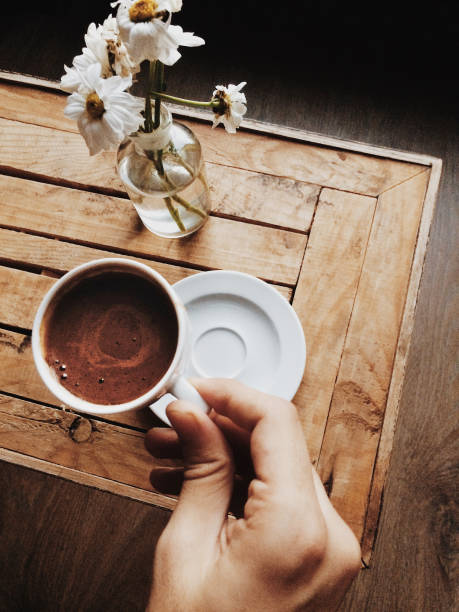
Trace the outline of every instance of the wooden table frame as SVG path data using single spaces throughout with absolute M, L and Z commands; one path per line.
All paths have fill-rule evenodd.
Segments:
M 0 147 L 0 258 L 2 265 L 0 312 L 0 358 L 5 366 L 0 381 L 0 459 L 171 510 L 175 500 L 147 489 L 148 460 L 141 452 L 143 430 L 154 422 L 149 417 L 126 415 L 108 423 L 62 410 L 41 388 L 33 369 L 28 341 L 34 308 L 54 277 L 84 260 L 120 253 L 150 262 L 172 281 L 199 270 L 229 267 L 246 271 L 273 283 L 294 306 L 304 326 L 308 345 L 306 376 L 295 398 L 313 460 L 332 500 L 361 539 L 364 564 L 370 561 L 396 424 L 419 287 L 442 167 L 439 159 L 246 120 L 243 129 L 232 141 L 220 130 L 211 131 L 202 121 L 209 115 L 172 106 L 175 115 L 191 124 L 203 143 L 215 205 L 210 225 L 183 246 L 150 237 L 132 238 L 139 228 L 131 227 L 123 243 L 121 226 L 108 242 L 96 243 L 96 227 L 77 235 L 58 218 L 46 217 L 43 202 L 56 207 L 63 193 L 72 194 L 74 206 L 113 207 L 114 213 L 127 220 L 124 196 L 107 157 L 89 159 L 71 124 L 61 116 L 64 97 L 51 91 L 57 84 L 3 74 L 0 120 L 4 137 Z M 132 442 L 136 452 L 131 467 L 114 475 L 90 468 L 95 455 L 84 448 L 94 434 L 103 439 L 101 457 L 122 435 L 126 450 Z M 59 134 L 62 150 L 79 151 L 74 163 L 52 161 L 54 173 L 46 171 L 54 135 Z M 229 242 L 221 243 L 237 224 L 243 238 L 252 241 L 237 257 Z M 18 140 L 20 134 L 48 153 L 35 159 L 36 150 Z M 60 251 L 54 257 L 43 247 L 57 237 Z M 27 219 L 25 201 L 36 197 L 37 206 Z M 39 112 L 31 112 L 29 104 L 35 99 L 43 102 Z M 284 208 L 273 202 L 264 204 L 274 192 Z M 67 450 L 55 460 L 53 455 L 62 443 Z M 142 480 L 125 475 L 143 470 Z M 31 446 L 32 433 L 41 433 L 35 445 Z M 269 245 L 272 252 L 255 257 Z

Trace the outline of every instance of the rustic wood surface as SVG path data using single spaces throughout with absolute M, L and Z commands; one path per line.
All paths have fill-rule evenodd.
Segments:
M 234 268 L 280 284 L 296 293 L 293 301 L 308 338 L 311 363 L 296 399 L 313 460 L 333 502 L 361 541 L 364 564 L 369 564 L 390 451 L 391 435 L 386 436 L 387 453 L 377 456 L 409 286 L 411 302 L 416 303 L 419 278 L 411 283 L 411 266 L 416 256 L 422 263 L 426 242 L 417 241 L 422 216 L 428 232 L 438 176 L 430 176 L 435 159 L 429 166 L 380 156 L 346 151 L 344 143 L 337 143 L 338 149 L 260 133 L 239 131 L 250 157 L 236 156 L 233 141 L 197 121 L 186 121 L 200 136 L 212 168 L 209 180 L 218 206 L 208 223 L 193 239 L 181 242 L 158 239 L 143 229 L 128 199 L 123 194 L 109 155 L 102 156 L 101 169 L 91 161 L 77 134 L 65 124 L 53 128 L 46 122 L 64 108 L 65 96 L 46 94 L 40 104 L 44 111 L 37 127 L 24 100 L 39 101 L 36 88 L 5 82 L 1 121 L 5 136 L 0 146 L 2 166 L 0 223 L 5 244 L 2 260 L 14 267 L 0 267 L 1 304 L 0 323 L 9 328 L 0 332 L 1 390 L 10 395 L 3 397 L 1 447 L 147 491 L 149 458 L 142 444 L 142 434 L 89 418 L 65 414 L 52 408 L 57 402 L 40 380 L 33 363 L 29 336 L 35 310 L 57 275 L 55 268 L 41 267 L 30 251 L 30 240 L 40 240 L 40 252 L 55 252 L 65 242 L 73 260 L 105 250 L 158 259 L 167 279 L 174 280 L 194 271 L 179 264 L 201 268 Z M 148 409 L 109 417 L 108 421 L 145 431 L 156 422 Z M 275 185 L 281 206 L 260 206 Z M 252 175 L 239 181 L 238 188 L 231 190 L 235 172 Z M 13 399 L 11 395 L 50 405 L 46 407 Z M 283 153 L 291 177 L 281 176 Z M 429 179 L 432 186 L 430 207 L 425 197 Z M 397 403 L 387 417 L 396 420 Z M 230 174 L 225 192 L 222 178 Z M 252 163 L 256 171 L 243 168 Z M 69 269 L 60 258 L 60 268 Z M 15 269 L 31 265 L 33 270 Z M 396 366 L 403 371 L 404 360 Z
M 454 486 L 457 420 L 452 407 L 455 398 L 453 356 L 458 348 L 450 329 L 458 312 L 453 290 L 457 279 L 457 261 L 453 256 L 457 242 L 457 213 L 454 169 L 457 165 L 457 150 L 454 138 L 457 128 L 450 99 L 441 93 L 448 89 L 438 81 L 434 87 L 396 80 L 396 87 L 387 87 L 391 73 L 386 70 L 364 86 L 355 80 L 351 88 L 335 74 L 333 81 L 325 82 L 312 74 L 302 83 L 283 71 L 277 81 L 283 85 L 267 100 L 265 92 L 272 92 L 271 69 L 264 74 L 252 68 L 250 113 L 252 117 L 375 144 L 433 154 L 446 160 L 440 198 L 431 235 L 405 377 L 394 447 L 371 569 L 360 574 L 342 608 L 349 610 L 454 610 L 456 575 L 454 532 L 457 498 Z M 16 465 L 5 458 L 0 470 L 3 491 L 1 503 L 2 549 L 8 556 L 0 587 L 2 608 L 7 610 L 48 609 L 95 609 L 95 600 L 102 608 L 142 610 L 148 581 L 155 530 L 161 528 L 157 509 Z M 2 37 L 0 55 L 5 60 L 2 67 L 54 78 L 61 73 L 61 64 L 76 54 L 80 31 L 57 50 L 58 62 L 35 52 L 36 46 L 25 47 L 21 54 L 11 52 L 7 36 Z M 31 261 L 38 260 L 37 267 L 64 272 L 59 253 L 68 253 L 70 268 L 97 250 L 90 246 L 82 246 L 72 263 L 71 248 L 63 242 L 57 255 L 40 246 L 48 238 L 28 235 L 24 247 Z M 206 97 L 198 78 L 191 81 L 180 70 L 173 84 L 182 78 L 189 96 Z M 246 65 L 233 68 L 233 83 L 247 77 Z M 409 75 L 420 75 L 426 63 L 409 64 Z M 14 261 L 15 246 L 11 237 L 6 258 Z M 100 549 L 105 550 L 101 565 L 90 560 L 100 560 Z M 33 27 L 44 22 L 39 13 Z M 389 430 L 394 428 L 394 421 L 386 423 Z M 226 66 L 221 79 L 228 78 Z M 107 513 L 113 518 L 107 526 Z M 135 547 L 125 546 L 135 540 Z M 120 572 L 120 556 L 124 562 Z

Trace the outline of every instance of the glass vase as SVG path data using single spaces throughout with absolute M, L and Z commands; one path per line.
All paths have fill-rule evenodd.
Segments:
M 174 121 L 170 112 L 165 105 L 161 103 L 160 125 L 150 133 L 138 132 L 132 134 L 120 144 L 117 156 L 117 168 L 119 176 L 134 206 L 144 225 L 154 234 L 164 237 L 177 238 L 189 235 L 201 228 L 208 218 L 211 206 L 209 189 L 205 174 L 200 142 L 188 127 Z

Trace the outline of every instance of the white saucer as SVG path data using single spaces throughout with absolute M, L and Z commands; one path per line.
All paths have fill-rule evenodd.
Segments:
M 234 378 L 262 391 L 290 400 L 295 395 L 303 376 L 306 359 L 306 346 L 302 326 L 294 310 L 287 300 L 270 285 L 250 275 L 233 271 L 211 271 L 196 274 L 177 282 L 173 287 L 185 305 L 191 322 L 192 338 L 192 358 L 185 375 L 197 377 L 219 377 Z

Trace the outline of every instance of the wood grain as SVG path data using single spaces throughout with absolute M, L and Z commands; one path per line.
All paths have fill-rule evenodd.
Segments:
M 22 229 L 49 236 L 65 238 L 91 245 L 108 248 L 113 247 L 128 254 L 153 257 L 175 263 L 185 262 L 206 268 L 228 268 L 249 273 L 267 280 L 295 284 L 298 275 L 307 238 L 302 234 L 212 217 L 198 233 L 183 241 L 170 240 L 154 236 L 142 226 L 136 213 L 129 200 L 13 177 L 0 175 L 0 224 L 15 229 Z
M 321 194 L 296 291 L 293 304 L 302 324 L 307 342 L 307 364 L 304 378 L 294 400 L 297 405 L 313 463 L 318 460 L 332 395 L 360 276 L 377 199 L 328 189 L 324 189 Z
M 243 219 L 248 219 L 281 227 L 297 229 L 304 232 L 310 229 L 312 220 L 320 190 L 320 186 L 314 185 L 291 179 L 277 177 L 273 175 L 227 167 L 223 167 L 212 164 L 206 164 L 206 171 L 212 196 L 213 212 L 221 213 Z
M 0 144 L 0 164 L 7 168 L 36 174 L 42 177 L 80 187 L 95 187 L 119 195 L 125 194 L 125 188 L 115 172 L 115 152 L 101 152 L 96 159 L 90 156 L 81 135 L 66 131 L 62 132 L 52 129 L 0 119 L 0 130 L 3 140 Z M 319 187 L 290 179 L 283 179 L 267 174 L 261 174 L 210 163 L 206 164 L 214 209 L 223 214 L 305 231 L 309 228 Z
M 449 612 L 458 608 L 458 560 L 457 532 L 459 500 L 458 491 L 459 470 L 457 446 L 458 434 L 457 336 L 454 332 L 459 306 L 457 283 L 459 275 L 459 259 L 453 256 L 457 248 L 457 185 L 450 165 L 443 179 L 443 185 L 430 238 L 416 310 L 415 322 L 406 369 L 388 475 L 384 486 L 381 513 L 370 570 L 361 573 L 349 592 L 341 611 L 373 610 L 384 612 L 388 610 L 409 610 Z M 422 127 L 409 138 L 416 138 L 419 147 L 423 131 Z M 454 137 L 444 130 L 441 141 L 447 142 Z
M 1 461 L 0 466 L 0 486 L 4 493 L 0 497 L 0 511 L 3 527 L 0 533 L 0 549 L 8 552 L 7 562 L 2 564 L 0 580 L 0 610 L 39 610 L 46 612 L 59 609 L 74 612 L 84 610 L 143 611 L 149 594 L 154 551 L 157 541 L 169 518 L 170 512 L 153 505 L 130 501 L 112 493 L 76 484 L 63 476 L 53 476 Z M 18 531 L 15 527 L 17 521 L 23 526 Z
M 44 275 L 34 274 L 25 271 L 8 268 L 0 266 L 0 294 L 2 298 L 0 302 L 0 325 L 5 326 L 19 327 L 25 329 L 31 329 L 36 311 L 45 294 L 51 287 L 54 284 L 55 280 Z
M 104 491 L 159 508 L 170 510 L 175 508 L 177 501 L 177 496 L 168 496 L 158 493 L 153 490 L 147 490 L 120 482 L 111 479 L 81 471 L 77 468 L 68 467 L 19 452 L 0 447 L 0 471 L 2 463 L 8 463 L 31 469 L 35 471 L 65 479 L 80 485 L 101 491 Z M 30 405 L 40 406 L 29 401 Z
M 0 290 L 2 297 L 0 304 L 0 323 L 25 329 L 31 329 L 35 311 L 44 295 L 54 282 L 50 278 L 58 278 L 64 273 L 76 266 L 92 260 L 120 256 L 109 252 L 55 240 L 8 230 L 0 229 L 0 260 L 22 265 L 28 263 L 36 267 L 35 272 L 41 269 L 46 273 L 41 275 L 11 267 L 0 266 Z M 151 267 L 164 276 L 169 283 L 173 284 L 186 277 L 196 274 L 197 270 L 147 260 L 123 255 L 123 258 L 139 261 Z M 291 288 L 272 285 L 289 301 L 292 293 Z
M 63 466 L 76 469 L 83 474 L 87 473 L 149 491 L 153 490 L 148 478 L 151 469 L 156 465 L 175 465 L 171 461 L 154 459 L 144 448 L 144 435 L 140 432 L 106 423 L 70 412 L 38 405 L 31 402 L 5 396 L 0 394 L 0 446 L 21 453 Z M 161 495 L 155 498 L 156 505 L 161 505 Z M 166 508 L 171 508 L 171 501 L 166 498 Z M 118 487 L 118 493 L 123 494 L 122 487 Z
M 318 465 L 319 474 L 328 487 L 330 497 L 336 508 L 353 529 L 358 538 L 362 537 L 375 457 L 384 417 L 387 397 L 413 257 L 428 178 L 428 171 L 379 196 L 369 242 L 336 382 Z
M 441 164 L 433 163 L 426 195 L 424 201 L 422 217 L 417 239 L 416 248 L 414 255 L 405 307 L 397 345 L 397 350 L 394 360 L 393 372 L 389 389 L 385 414 L 376 460 L 371 490 L 368 503 L 365 530 L 362 542 L 362 557 L 368 566 L 373 549 L 379 521 L 380 509 L 385 483 L 385 476 L 388 471 L 399 412 L 403 383 L 406 372 L 406 367 L 413 331 L 416 307 L 419 295 L 419 285 L 424 264 L 427 245 L 434 211 L 441 171 Z
M 388 148 L 386 155 L 399 154 L 396 150 L 419 151 L 447 160 L 416 312 L 416 321 L 404 383 L 404 390 L 372 568 L 359 575 L 343 607 L 346 611 L 397 612 L 449 612 L 457 608 L 457 583 L 455 571 L 454 527 L 457 498 L 456 444 L 451 435 L 457 422 L 454 409 L 457 343 L 452 332 L 457 315 L 457 193 L 457 112 L 449 92 L 454 91 L 453 53 L 443 53 L 445 41 L 453 41 L 441 11 L 386 11 L 385 25 L 375 33 L 373 15 L 329 5 L 315 8 L 326 24 L 326 36 L 321 31 L 308 41 L 298 37 L 303 50 L 313 55 L 304 79 L 304 66 L 291 61 L 290 31 L 286 30 L 278 45 L 286 60 L 281 72 L 273 62 L 273 54 L 264 50 L 248 54 L 239 45 L 231 49 L 231 60 L 224 67 L 225 78 L 248 80 L 249 117 L 310 130 L 308 138 L 318 137 L 323 146 L 336 146 L 336 140 L 376 155 L 375 143 Z M 0 547 L 8 561 L 1 570 L 0 609 L 10 610 L 70 610 L 92 609 L 143 610 L 146 602 L 152 555 L 156 540 L 167 520 L 158 509 L 0 461 L 0 513 L 2 524 Z M 22 39 L 27 19 L 18 5 L 18 20 L 4 19 L 3 67 L 55 78 L 78 50 L 80 34 L 68 42 L 67 14 L 52 21 L 48 17 L 29 25 L 33 40 Z M 204 46 L 199 65 L 185 54 L 171 72 L 170 87 L 191 98 L 204 99 L 222 63 L 211 44 Z M 79 14 L 82 32 L 94 16 L 94 5 L 82 5 Z M 229 30 L 237 21 L 238 7 L 227 5 Z M 428 45 L 408 45 L 405 33 L 414 40 L 430 40 Z M 40 121 L 48 109 L 40 107 L 33 120 Z M 358 36 L 349 38 L 349 27 L 343 27 L 344 10 L 346 21 Z M 208 18 L 215 29 L 215 12 L 208 11 Z
M 351 152 L 345 152 L 298 142 L 287 142 L 281 138 L 268 139 L 262 134 L 239 131 L 236 139 L 220 129 L 213 130 L 209 124 L 197 121 L 181 121 L 195 131 L 203 146 L 205 160 L 213 163 L 285 178 L 374 196 L 418 173 L 420 167 L 416 164 L 387 160 Z M 52 133 L 46 127 L 46 116 L 50 115 L 49 124 L 54 128 L 58 112 L 56 106 L 63 110 L 66 99 L 59 94 L 53 99 L 50 93 L 44 104 L 38 120 L 42 125 L 34 125 L 37 121 L 30 108 L 20 113 L 23 104 L 15 104 L 16 95 L 27 95 L 19 86 L 0 84 L 9 91 L 9 95 L 4 97 L 0 109 L 0 127 L 3 137 L 0 147 L 0 158 L 3 164 L 18 164 L 18 156 L 23 160 L 21 167 L 29 166 L 31 171 L 47 174 L 42 163 L 25 144 L 22 148 L 19 143 L 26 142 L 50 155 L 49 160 L 63 178 L 80 175 L 91 184 L 120 189 L 113 171 L 113 154 L 103 153 L 99 155 L 97 167 L 89 157 L 84 141 L 79 135 Z M 71 159 L 61 159 L 56 153 L 62 146 L 68 150 Z M 65 123 L 65 130 L 69 129 L 69 124 Z M 107 167 L 113 172 L 107 174 Z M 10 115 L 15 121 L 9 120 Z

